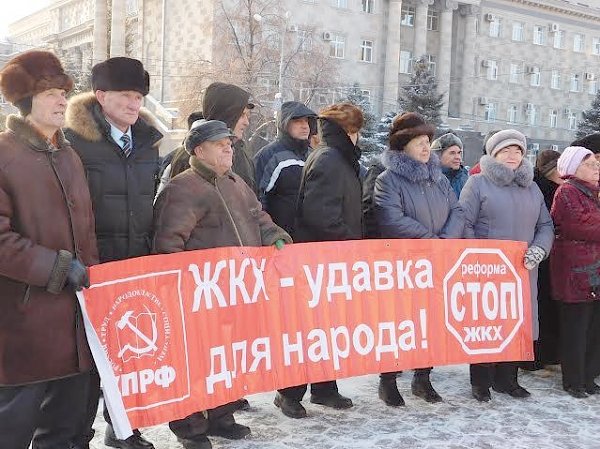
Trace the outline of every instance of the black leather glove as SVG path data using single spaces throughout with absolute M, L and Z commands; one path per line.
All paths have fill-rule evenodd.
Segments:
M 90 286 L 89 278 L 86 267 L 77 259 L 72 259 L 67 275 L 67 280 L 66 284 L 68 285 L 76 291 L 81 291 L 84 287 L 87 288 Z

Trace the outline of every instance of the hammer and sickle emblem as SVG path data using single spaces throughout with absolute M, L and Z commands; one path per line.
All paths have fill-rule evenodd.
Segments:
M 119 321 L 117 323 L 117 327 L 122 330 L 126 327 L 130 329 L 146 346 L 138 347 L 140 346 L 132 346 L 131 344 L 127 343 L 122 347 L 118 354 L 118 358 L 123 358 L 123 355 L 127 350 L 139 356 L 158 349 L 156 345 L 158 335 L 157 330 L 156 321 L 149 309 L 146 306 L 145 308 L 151 318 L 152 328 L 152 335 L 150 336 L 143 333 L 137 326 L 137 320 L 132 321 L 133 311 L 126 311 Z

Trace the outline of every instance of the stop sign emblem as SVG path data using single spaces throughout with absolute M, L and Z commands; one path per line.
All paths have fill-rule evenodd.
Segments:
M 500 249 L 466 249 L 444 279 L 445 324 L 448 329 L 457 339 L 466 353 L 471 355 L 500 353 L 512 340 L 523 323 L 524 316 L 522 282 L 512 263 Z

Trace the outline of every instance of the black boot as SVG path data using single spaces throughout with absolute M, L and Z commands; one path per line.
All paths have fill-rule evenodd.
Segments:
M 237 401 L 238 403 L 239 410 L 247 411 L 251 409 L 251 407 L 247 399 L 246 398 L 242 398 Z
M 324 394 L 316 394 L 312 393 L 310 399 L 311 403 L 317 404 L 336 409 L 344 409 L 351 408 L 353 404 L 351 399 L 343 396 L 336 391 L 328 392 Z
M 422 398 L 428 402 L 433 403 L 442 402 L 443 400 L 439 394 L 435 390 L 430 382 L 429 373 L 415 373 L 411 385 L 411 390 L 414 395 Z
M 305 418 L 307 414 L 306 410 L 299 401 L 283 396 L 281 393 L 277 392 L 274 401 L 274 405 L 281 409 L 282 413 L 288 417 L 296 419 Z
M 184 449 L 212 449 L 212 445 L 210 441 L 207 437 L 203 436 L 199 436 L 192 439 L 181 438 L 177 438 L 178 442 L 181 443 Z
M 493 390 L 499 393 L 504 393 L 509 395 L 514 398 L 526 398 L 531 396 L 530 392 L 523 387 L 516 383 L 508 386 L 500 386 L 495 384 L 492 386 Z
M 227 414 L 223 416 L 214 417 L 209 414 L 209 427 L 206 433 L 207 435 L 223 437 L 227 439 L 236 440 L 242 439 L 249 435 L 251 431 L 249 427 L 236 423 L 233 414 Z
M 384 401 L 386 405 L 396 407 L 405 405 L 405 402 L 402 397 L 398 390 L 396 382 L 396 374 L 394 373 L 393 377 L 381 375 L 379 380 L 378 395 L 380 399 Z
M 586 384 L 585 391 L 588 395 L 593 395 L 600 394 L 600 386 L 598 385 L 593 381 L 590 383 Z
M 491 392 L 490 394 L 489 388 L 477 386 L 472 386 L 472 394 L 475 399 L 480 402 L 489 402 L 491 399 Z
M 104 437 L 104 444 L 110 447 L 122 449 L 155 449 L 152 443 L 146 440 L 137 429 L 133 430 L 133 435 L 124 440 L 119 440 L 115 434 L 112 425 L 107 424 Z

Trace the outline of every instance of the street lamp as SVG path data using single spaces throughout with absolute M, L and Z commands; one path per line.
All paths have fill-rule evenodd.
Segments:
M 285 34 L 287 31 L 288 26 L 288 22 L 291 16 L 290 11 L 286 11 L 283 16 L 282 28 L 280 35 L 280 49 L 279 72 L 279 92 L 275 96 L 274 109 L 277 111 L 277 109 L 275 109 L 275 105 L 283 102 L 283 97 L 284 93 L 283 86 L 284 64 L 284 56 Z M 260 22 L 265 18 L 261 15 L 257 13 L 252 16 L 258 22 Z

